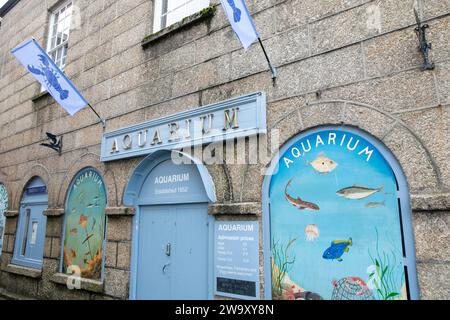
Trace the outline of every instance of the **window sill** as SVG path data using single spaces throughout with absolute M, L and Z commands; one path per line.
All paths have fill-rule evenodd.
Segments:
M 1 269 L 4 271 L 15 274 L 27 277 L 36 279 L 41 278 L 42 274 L 42 270 L 39 270 L 26 267 L 18 266 L 19 265 L 8 264 L 5 268 Z
M 152 44 L 161 40 L 179 31 L 192 25 L 202 21 L 207 20 L 214 16 L 216 10 L 216 6 L 210 6 L 198 12 L 185 18 L 184 19 L 157 32 L 147 36 L 142 40 L 142 47 L 145 48 Z
M 104 282 L 88 279 L 81 278 L 79 279 L 80 283 L 81 290 L 88 291 L 96 293 L 103 293 L 104 289 Z M 50 279 L 51 282 L 67 286 L 68 282 L 69 284 L 69 280 L 70 274 L 57 273 L 53 275 L 52 275 Z M 70 283 L 72 282 L 71 280 Z

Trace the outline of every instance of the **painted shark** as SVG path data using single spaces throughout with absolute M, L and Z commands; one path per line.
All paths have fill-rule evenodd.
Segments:
M 296 198 L 296 199 L 288 194 L 287 190 L 290 185 L 292 181 L 291 179 L 287 184 L 285 188 L 285 197 L 288 202 L 300 210 L 306 210 L 304 209 L 313 210 L 320 210 L 319 206 L 311 202 L 304 201 L 299 197 Z

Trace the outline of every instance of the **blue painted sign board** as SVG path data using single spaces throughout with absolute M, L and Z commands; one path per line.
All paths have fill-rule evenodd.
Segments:
M 259 266 L 259 223 L 255 221 L 215 221 L 215 228 L 214 255 L 215 289 L 215 294 L 222 296 L 241 299 L 259 299 L 260 295 Z
M 186 148 L 237 138 L 242 138 L 266 133 L 266 96 L 262 91 L 237 98 L 191 110 L 166 117 L 110 132 L 103 134 L 101 153 L 101 158 L 104 162 L 133 157 L 147 155 L 159 150 L 170 150 Z

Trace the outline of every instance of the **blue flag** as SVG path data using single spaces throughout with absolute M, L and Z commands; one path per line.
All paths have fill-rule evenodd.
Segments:
M 87 105 L 88 103 L 81 94 L 80 94 L 72 83 L 34 39 L 32 39 L 11 51 L 12 53 L 21 63 L 47 90 L 58 103 L 72 116 Z
M 245 49 L 251 46 L 251 44 L 257 40 L 259 36 L 252 19 L 245 4 L 244 0 L 221 0 L 221 3 L 234 31 Z

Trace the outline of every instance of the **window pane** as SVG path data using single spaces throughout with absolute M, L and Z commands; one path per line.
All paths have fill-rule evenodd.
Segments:
M 56 11 L 54 13 L 51 19 L 51 25 L 49 35 L 48 46 L 48 50 L 49 54 L 57 65 L 61 67 L 65 65 L 67 52 L 67 45 L 69 38 L 72 8 L 72 4 L 70 1 Z
M 208 6 L 210 2 L 209 0 L 156 0 L 155 3 L 154 32 L 156 32 L 163 28 L 167 27 L 177 22 L 182 20 L 182 19 L 195 13 Z M 164 10 L 165 6 L 167 6 L 167 10 Z
M 27 244 L 28 239 L 29 225 L 30 221 L 31 211 L 30 209 L 26 209 L 26 215 L 24 229 L 23 238 L 22 240 L 21 255 L 25 257 Z

